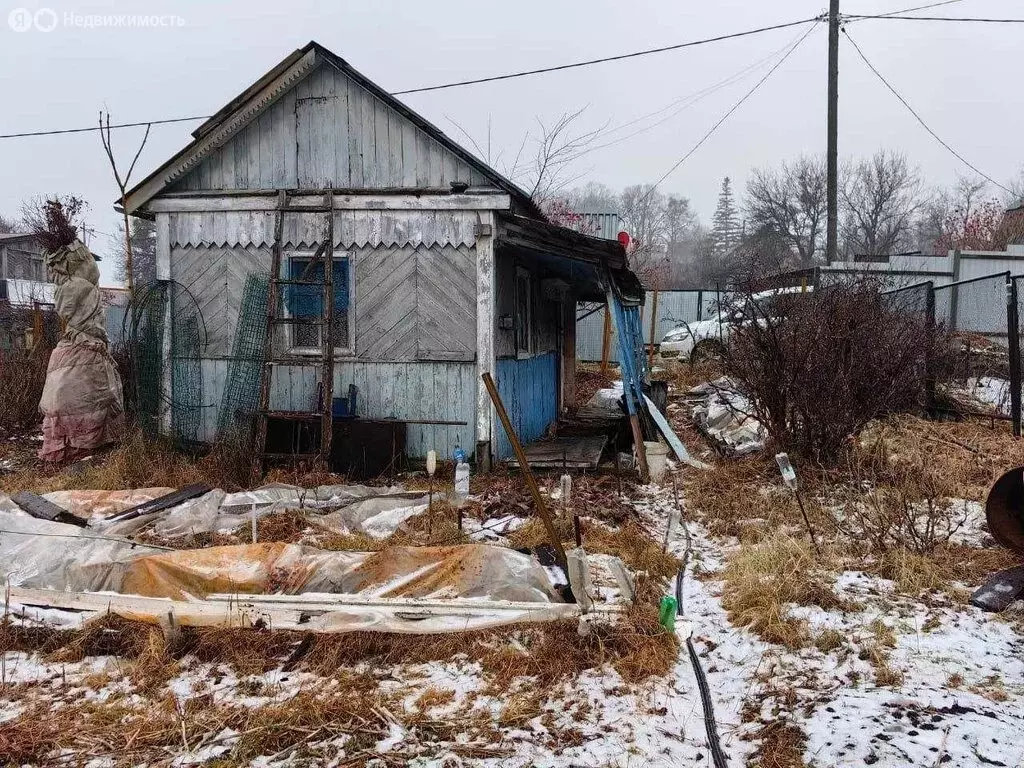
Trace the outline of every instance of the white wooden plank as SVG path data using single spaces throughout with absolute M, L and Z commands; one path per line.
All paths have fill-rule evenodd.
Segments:
M 349 152 L 349 182 L 354 187 L 362 187 L 364 183 L 364 165 L 363 154 L 365 146 L 363 128 L 363 100 L 361 89 L 348 79 L 347 83 L 348 103 L 348 130 Z
M 287 124 L 289 115 L 283 111 L 280 101 L 272 107 L 269 121 L 271 150 L 270 169 L 270 177 L 272 181 L 272 187 L 276 189 L 287 187 L 286 168 L 287 153 L 296 151 L 293 143 L 290 147 L 286 144 Z
M 375 100 L 366 90 L 359 87 L 358 91 L 361 102 L 361 118 L 360 116 L 362 138 L 361 142 L 362 162 L 362 186 L 368 188 L 378 186 L 376 168 L 376 129 Z
M 230 150 L 233 154 L 234 182 L 235 188 L 250 188 L 248 165 L 248 156 L 247 145 L 245 139 L 245 130 L 240 134 L 235 136 L 230 143 Z
M 374 178 L 371 186 L 377 187 L 390 186 L 390 166 L 391 149 L 388 128 L 388 107 L 382 102 L 374 98 L 375 142 Z
M 402 143 L 401 176 L 400 185 L 410 187 L 415 186 L 417 174 L 417 160 L 418 144 L 415 126 L 405 118 L 401 118 L 402 134 Z
M 262 184 L 260 162 L 260 153 L 259 130 L 257 123 L 253 123 L 248 126 L 245 131 L 245 137 L 248 174 L 249 182 L 259 188 Z
M 428 144 L 429 148 L 429 156 L 428 161 L 430 186 L 446 187 L 444 180 L 443 167 L 442 147 L 434 139 L 430 139 Z
M 431 194 L 378 194 L 334 195 L 334 208 L 340 210 L 474 211 L 479 210 L 507 210 L 512 203 L 508 194 Z M 152 212 L 250 211 L 271 211 L 276 209 L 276 195 L 231 196 L 167 197 L 152 200 L 145 209 Z M 321 194 L 295 195 L 290 204 L 296 206 L 322 204 L 323 198 Z M 475 217 L 470 217 L 462 221 L 475 225 Z
M 493 235 L 481 235 L 476 243 L 477 302 L 476 351 L 477 355 L 476 372 L 476 441 L 489 443 L 493 454 L 493 406 L 485 387 L 479 385 L 483 373 L 494 375 L 496 367 L 494 337 L 495 321 L 495 260 Z M 481 213 L 481 224 L 490 227 L 490 232 L 494 232 L 495 225 L 493 213 Z M 479 463 L 482 459 L 488 467 L 489 459 L 476 458 Z
M 389 186 L 398 187 L 402 185 L 403 171 L 402 165 L 403 161 L 403 127 L 407 121 L 392 109 L 388 108 L 387 112 L 388 116 L 389 145 L 388 156 L 388 166 L 389 170 L 387 182 Z
M 416 183 L 418 187 L 425 188 L 431 186 L 430 169 L 430 138 L 423 131 L 415 131 L 416 145 Z
M 156 233 L 156 246 L 155 257 L 156 277 L 160 280 L 171 280 L 170 252 L 171 240 L 170 228 L 171 222 L 171 214 L 163 214 L 157 214 L 155 223 Z
M 349 106 L 348 99 L 349 95 L 348 80 L 346 76 L 331 68 L 332 76 L 334 80 L 335 103 L 333 131 L 335 139 L 335 186 L 347 187 L 351 184 L 349 166 L 350 141 L 349 132 Z

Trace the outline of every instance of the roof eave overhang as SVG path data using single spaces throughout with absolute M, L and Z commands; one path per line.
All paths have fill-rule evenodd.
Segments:
M 561 226 L 520 216 L 504 215 L 499 218 L 498 238 L 501 243 L 545 252 L 560 257 L 604 266 L 610 270 L 629 269 L 624 247 L 619 242 L 589 236 Z

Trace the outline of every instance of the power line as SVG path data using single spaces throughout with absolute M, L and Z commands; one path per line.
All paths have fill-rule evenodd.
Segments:
M 983 172 L 970 162 L 937 134 L 923 119 L 906 100 L 889 82 L 869 60 L 861 49 L 847 31 L 843 29 L 843 32 L 863 61 L 896 98 L 900 101 L 929 134 L 957 159 L 980 176 L 1001 189 L 1012 194 L 1010 189 Z
M 98 125 L 97 126 L 78 128 L 26 132 L 0 135 L 0 139 L 67 134 L 82 133 L 101 130 Z M 154 120 L 119 124 L 108 126 L 113 129 L 167 124 L 209 119 L 209 116 L 192 116 L 178 118 Z
M 871 19 L 923 21 L 930 22 L 954 22 L 1008 24 L 1017 24 L 1024 23 L 1024 18 L 997 18 L 963 17 L 919 16 L 887 15 L 844 15 L 843 18 L 849 20 L 867 20 Z
M 630 126 L 671 110 L 668 114 L 653 123 L 621 136 L 582 150 L 569 159 L 573 160 L 592 152 L 615 145 L 656 128 L 716 92 L 744 78 L 787 50 L 795 43 L 796 37 L 784 46 L 727 77 L 711 85 L 685 96 L 676 99 L 660 109 L 630 120 L 604 132 L 605 136 L 616 133 Z
M 940 2 L 935 2 L 910 8 L 906 8 L 878 15 L 881 17 L 885 17 L 909 13 L 948 5 L 964 1 L 962 0 L 943 0 Z
M 811 26 L 792 46 L 780 60 L 738 101 L 722 116 L 702 138 L 653 184 L 645 196 L 649 195 L 670 175 L 676 170 L 704 144 L 731 115 L 757 91 L 783 64 L 813 31 L 815 27 Z
M 544 68 L 510 73 L 483 78 L 455 82 L 394 92 L 390 95 L 396 96 L 459 87 L 481 83 L 505 80 L 633 58 L 734 39 L 819 21 L 821 17 L 812 17 L 804 19 L 698 40 L 607 57 Z M 7 134 L 0 134 L 0 139 L 6 139 L 91 132 L 100 130 L 98 125 L 88 127 L 24 132 Z M 169 124 L 208 119 L 212 116 L 190 116 L 186 117 L 115 124 L 109 127 L 113 129 Z
M 629 53 L 554 66 L 444 84 L 417 88 L 394 92 L 394 96 L 439 90 L 504 80 L 589 66 L 597 64 L 628 59 L 703 45 L 801 25 L 822 20 L 820 15 L 804 19 L 728 34 L 661 47 L 646 49 Z

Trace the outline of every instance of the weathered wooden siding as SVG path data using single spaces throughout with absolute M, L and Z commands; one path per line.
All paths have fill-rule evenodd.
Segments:
M 269 271 L 271 258 L 269 249 L 250 246 L 233 248 L 175 247 L 171 248 L 171 277 L 185 287 L 197 302 L 206 331 L 207 345 L 204 356 L 212 358 L 226 357 L 230 354 L 237 324 L 246 275 L 254 271 Z
M 201 162 L 174 186 L 176 191 L 199 190 L 323 188 L 447 187 L 455 180 L 475 186 L 490 185 L 485 176 L 332 66 L 324 63 L 290 89 L 256 119 Z
M 553 351 L 525 359 L 504 358 L 497 361 L 497 387 L 518 437 L 524 443 L 540 438 L 557 418 L 558 399 L 557 384 L 557 371 L 558 357 Z M 496 458 L 503 459 L 510 457 L 513 453 L 508 437 L 499 424 L 496 437 Z
M 341 394 L 353 383 L 358 387 L 358 414 L 364 417 L 468 422 L 465 426 L 410 424 L 407 428 L 407 456 L 424 458 L 428 450 L 437 450 L 442 457 L 449 456 L 456 445 L 461 445 L 468 453 L 473 451 L 476 395 L 475 365 L 471 363 L 432 362 L 402 363 L 340 361 L 335 364 L 335 391 Z M 311 367 L 281 366 L 275 371 L 271 396 L 271 408 L 285 410 L 307 410 L 313 407 L 318 371 Z M 229 363 L 226 359 L 204 359 L 202 363 L 203 398 L 204 405 L 200 440 L 212 441 L 216 436 L 218 410 L 223 394 Z
M 446 361 L 473 361 L 476 347 L 476 294 L 475 213 L 464 211 L 339 211 L 335 213 L 336 247 L 348 253 L 355 284 L 353 299 L 357 357 L 364 360 L 391 361 L 439 360 Z M 230 355 L 246 275 L 253 270 L 269 271 L 274 215 L 257 212 L 170 213 L 168 226 L 171 255 L 171 276 L 193 293 L 201 309 L 209 336 L 208 357 L 216 358 Z M 286 217 L 285 250 L 314 249 L 323 233 L 323 215 L 295 214 Z

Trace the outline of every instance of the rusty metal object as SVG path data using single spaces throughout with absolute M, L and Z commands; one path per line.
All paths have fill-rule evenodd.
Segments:
M 1003 474 L 990 489 L 985 506 L 986 515 L 989 531 L 999 544 L 1024 556 L 1024 467 L 1017 467 Z

